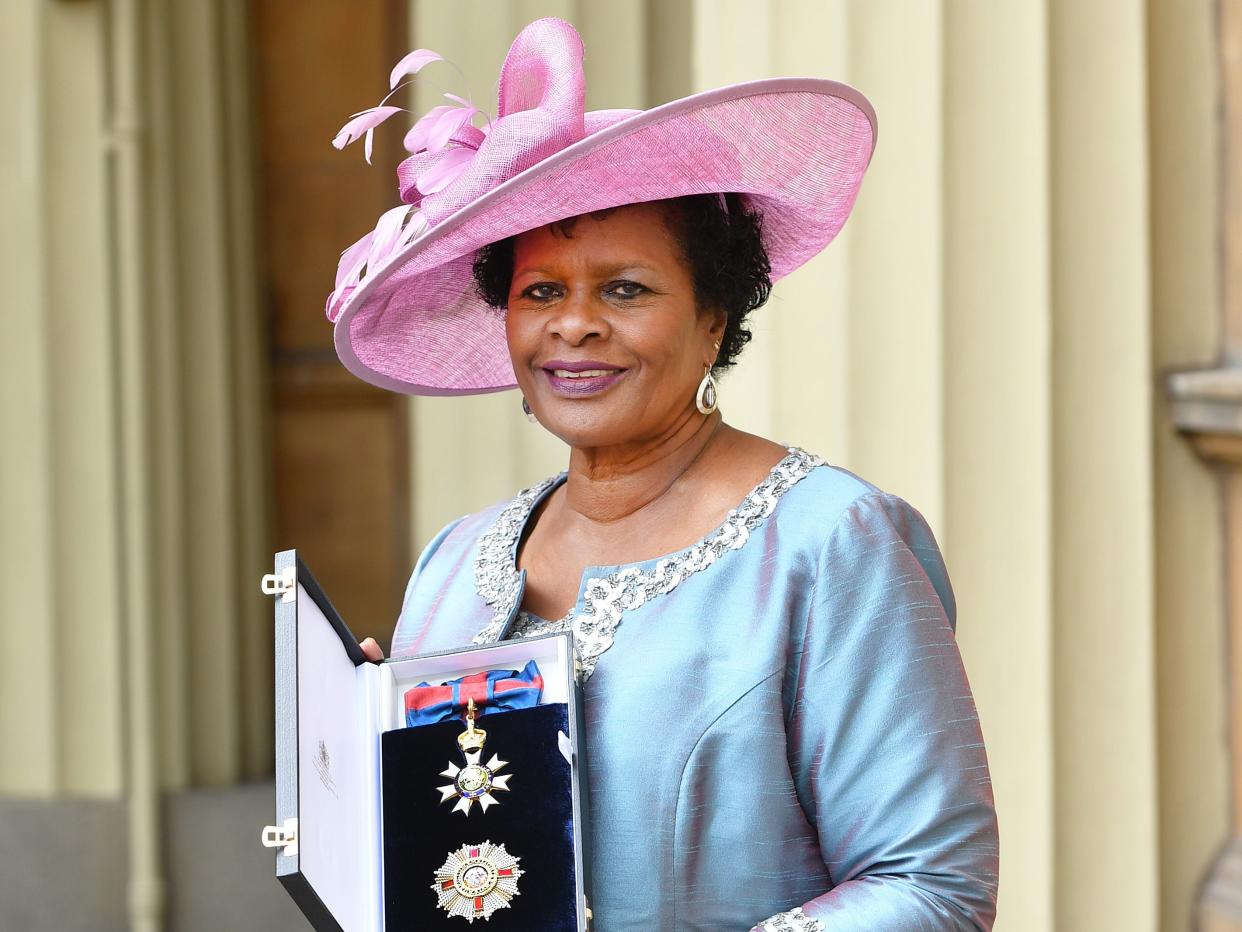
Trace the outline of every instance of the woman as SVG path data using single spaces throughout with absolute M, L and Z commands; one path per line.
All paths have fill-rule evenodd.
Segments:
M 726 425 L 716 407 L 715 375 L 733 364 L 747 341 L 746 316 L 766 300 L 771 282 L 816 253 L 835 236 L 851 207 L 874 143 L 874 116 L 858 92 L 830 82 L 806 79 L 750 82 L 642 112 L 582 112 L 581 44 L 568 23 L 542 19 L 519 34 L 501 72 L 499 117 L 480 129 L 466 107 L 435 110 L 411 129 L 399 177 L 404 203 L 344 255 L 329 309 L 345 365 L 372 382 L 411 393 L 467 393 L 519 386 L 527 415 L 570 445 L 569 469 L 499 505 L 451 523 L 425 549 L 410 580 L 391 650 L 395 656 L 571 629 L 582 668 L 591 800 L 592 905 L 598 928 L 608 932 L 689 929 L 837 930 L 990 929 L 994 920 L 998 855 L 997 825 L 979 722 L 955 641 L 953 593 L 933 534 L 914 507 L 845 470 Z M 344 145 L 389 115 L 382 106 L 354 118 L 337 141 Z M 420 50 L 394 70 L 394 83 L 438 56 Z

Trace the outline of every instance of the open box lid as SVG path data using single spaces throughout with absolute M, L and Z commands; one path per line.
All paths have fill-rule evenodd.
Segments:
M 315 928 L 324 932 L 369 932 L 380 929 L 380 867 L 377 818 L 379 793 L 375 745 L 376 725 L 368 680 L 378 680 L 378 667 L 367 662 L 356 640 L 294 549 L 276 554 L 275 576 L 265 579 L 265 592 L 277 596 L 275 615 L 276 786 L 277 838 L 265 837 L 264 843 L 279 848 L 275 873 Z
M 264 592 L 275 597 L 276 824 L 264 830 L 264 844 L 277 849 L 276 875 L 316 930 L 323 932 L 381 932 L 384 922 L 380 733 L 403 725 L 398 707 L 403 690 L 416 680 L 455 676 L 504 665 L 516 653 L 539 662 L 545 674 L 545 696 L 568 705 L 569 741 L 561 749 L 571 767 L 573 825 L 581 826 L 584 802 L 578 762 L 580 718 L 572 641 L 564 634 L 437 652 L 376 664 L 368 663 L 356 640 L 295 550 L 277 553 L 274 574 L 263 579 Z M 574 860 L 578 926 L 587 926 L 583 838 L 575 829 Z

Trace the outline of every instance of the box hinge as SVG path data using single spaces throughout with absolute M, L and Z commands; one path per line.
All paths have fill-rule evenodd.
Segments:
M 261 590 L 266 595 L 280 597 L 282 601 L 289 602 L 296 600 L 296 567 L 288 566 L 279 574 L 267 574 L 262 577 L 261 584 Z
M 298 852 L 298 841 L 297 832 L 298 822 L 297 818 L 289 818 L 284 821 L 283 827 L 270 825 L 264 827 L 262 834 L 262 843 L 265 848 L 283 848 L 282 853 L 287 856 L 296 856 Z

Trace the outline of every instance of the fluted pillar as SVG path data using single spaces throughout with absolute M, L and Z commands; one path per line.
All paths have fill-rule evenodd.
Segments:
M 1212 727 L 1227 763 L 1224 785 L 1227 809 L 1213 792 L 1208 805 L 1190 795 L 1187 762 L 1203 759 L 1193 749 L 1168 758 L 1166 769 L 1172 784 L 1182 791 L 1162 828 L 1169 839 L 1210 818 L 1215 831 L 1198 833 L 1219 844 L 1208 872 L 1196 871 L 1195 928 L 1208 932 L 1242 931 L 1242 433 L 1242 1 L 1218 0 L 1208 36 L 1179 21 L 1167 57 L 1182 68 L 1168 68 L 1155 88 L 1156 114 L 1171 130 L 1217 117 L 1219 130 L 1213 149 L 1199 150 L 1174 137 L 1163 165 L 1171 192 L 1165 211 L 1173 233 L 1187 235 L 1185 264 L 1180 277 L 1172 267 L 1158 280 L 1169 294 L 1183 298 L 1183 304 L 1166 309 L 1165 329 L 1179 342 L 1178 354 L 1168 354 L 1166 386 L 1170 403 L 1164 413 L 1190 443 L 1162 448 L 1159 463 L 1168 472 L 1179 470 L 1198 485 L 1211 481 L 1201 470 L 1192 471 L 1184 462 L 1191 449 L 1213 468 L 1222 506 L 1212 515 L 1210 548 L 1191 537 L 1191 555 L 1210 558 L 1225 568 L 1224 586 L 1207 589 L 1214 602 L 1182 615 L 1177 638 L 1170 631 L 1166 677 L 1186 667 L 1191 649 L 1207 643 L 1223 661 L 1198 691 L 1216 701 L 1201 704 L 1204 718 L 1161 716 L 1169 741 L 1187 747 L 1189 738 L 1206 726 Z M 1177 89 L 1195 81 L 1218 84 L 1219 110 L 1209 115 L 1196 108 L 1183 109 Z M 1187 196 L 1218 204 L 1217 223 L 1210 226 L 1189 224 L 1179 202 Z M 1187 516 L 1170 511 L 1164 521 L 1171 533 L 1185 540 Z M 1216 357 L 1215 364 L 1192 366 L 1209 354 Z M 1187 165 L 1220 170 L 1192 174 Z M 1219 786 L 1215 769 L 1208 772 L 1213 791 Z M 1192 60 L 1185 51 L 1197 45 L 1200 56 Z M 1184 273 L 1196 269 L 1202 278 L 1195 280 Z M 1197 236 L 1203 252 L 1192 252 Z
M 15 0 L 0 7 L 0 73 L 11 92 L 0 106 L 15 143 L 0 154 L 1 246 L 6 254 L 5 340 L 0 345 L 0 513 L 0 743 L 0 793 L 52 799 L 70 796 L 126 803 L 128 836 L 115 842 L 127 856 L 131 927 L 151 931 L 163 923 L 162 792 L 192 784 L 224 784 L 270 772 L 271 673 L 257 662 L 270 644 L 267 617 L 253 586 L 268 551 L 264 497 L 260 323 L 255 315 L 245 95 L 245 17 L 241 4 L 163 4 L 136 0 L 72 3 Z

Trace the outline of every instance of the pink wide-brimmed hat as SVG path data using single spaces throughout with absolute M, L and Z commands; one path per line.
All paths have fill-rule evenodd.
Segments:
M 362 379 L 390 390 L 417 395 L 477 394 L 515 387 L 502 316 L 476 293 L 471 266 L 480 247 L 555 221 L 612 207 L 702 193 L 735 193 L 760 214 L 774 281 L 802 265 L 834 239 L 852 209 L 876 139 L 874 109 L 856 89 L 815 77 L 751 81 L 700 93 L 648 110 L 584 111 L 583 45 L 571 24 L 551 17 L 530 24 L 516 37 L 501 68 L 497 117 L 475 127 L 479 111 L 459 97 L 421 117 L 404 139 L 411 154 L 397 169 L 401 206 L 383 213 L 375 229 L 343 252 L 326 314 L 335 324 L 335 348 L 346 367 Z M 368 161 L 374 127 L 401 109 L 382 105 L 355 115 L 333 142 L 340 147 L 365 136 Z M 426 49 L 408 54 L 392 72 L 392 88 L 440 56 Z

